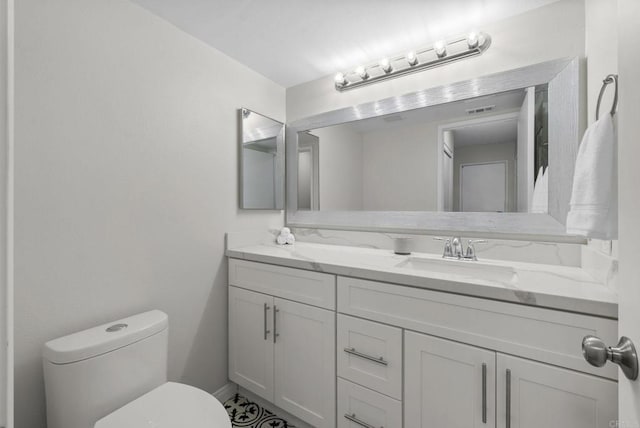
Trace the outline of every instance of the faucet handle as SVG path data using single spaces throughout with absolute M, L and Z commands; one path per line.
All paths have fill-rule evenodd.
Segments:
M 451 243 L 451 238 L 434 237 L 433 239 L 439 241 L 443 241 L 445 242 L 443 252 L 443 258 L 449 257 L 453 257 L 453 253 Z
M 470 259 L 476 261 L 477 261 L 477 258 L 475 248 L 475 244 L 477 244 L 488 243 L 489 241 L 485 239 L 469 239 L 465 256 L 466 259 Z

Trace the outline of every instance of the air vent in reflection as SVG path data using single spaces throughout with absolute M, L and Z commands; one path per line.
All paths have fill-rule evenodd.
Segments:
M 487 106 L 484 106 L 476 108 L 466 110 L 467 114 L 471 115 L 475 114 L 486 113 L 484 112 L 489 112 L 495 109 L 496 105 L 491 105 Z
M 398 115 L 395 115 L 391 116 L 387 116 L 383 117 L 383 120 L 387 122 L 392 122 L 399 121 L 403 120 L 402 116 Z

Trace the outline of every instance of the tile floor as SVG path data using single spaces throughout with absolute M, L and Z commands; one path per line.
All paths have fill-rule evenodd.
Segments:
M 228 413 L 233 427 L 254 428 L 296 428 L 283 419 L 278 417 L 266 409 L 236 393 L 233 397 L 224 402 L 224 406 Z

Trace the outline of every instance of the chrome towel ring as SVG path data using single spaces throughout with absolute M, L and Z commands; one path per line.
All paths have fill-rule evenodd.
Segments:
M 599 112 L 602 99 L 604 93 L 608 85 L 614 82 L 614 96 L 612 108 L 610 112 L 612 116 L 616 113 L 618 100 L 618 75 L 614 74 L 610 74 L 603 80 L 603 84 L 599 93 L 596 110 L 596 120 L 600 119 L 599 118 Z

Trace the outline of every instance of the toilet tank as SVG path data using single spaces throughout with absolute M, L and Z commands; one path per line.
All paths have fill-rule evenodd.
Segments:
M 168 316 L 157 309 L 76 333 L 47 342 L 44 346 L 43 355 L 48 428 L 92 428 L 95 422 L 131 401 L 165 383 L 167 376 Z

